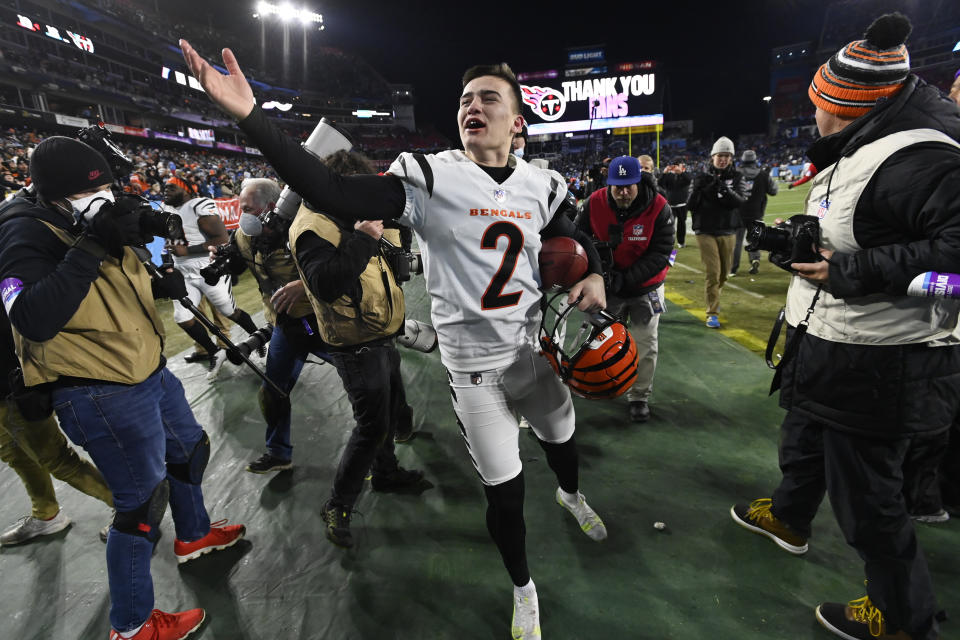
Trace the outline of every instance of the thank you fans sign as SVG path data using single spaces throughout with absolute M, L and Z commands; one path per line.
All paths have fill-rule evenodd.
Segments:
M 662 89 L 659 75 L 651 70 L 643 73 L 630 72 L 589 77 L 575 77 L 557 82 L 560 78 L 520 85 L 530 135 L 547 134 L 606 128 L 662 124 Z

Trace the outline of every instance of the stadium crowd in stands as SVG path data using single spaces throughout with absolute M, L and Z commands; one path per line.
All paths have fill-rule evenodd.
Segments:
M 276 179 L 276 175 L 266 162 L 251 156 L 233 155 L 229 156 L 205 151 L 186 150 L 119 143 L 121 147 L 134 162 L 134 170 L 130 178 L 130 189 L 157 200 L 162 199 L 162 185 L 172 172 L 177 172 L 187 181 L 196 186 L 198 193 L 210 197 L 237 196 L 242 180 L 252 177 L 263 177 Z M 30 184 L 29 157 L 35 147 L 47 136 L 34 130 L 19 130 L 10 128 L 0 134 L 0 182 L 8 193 Z

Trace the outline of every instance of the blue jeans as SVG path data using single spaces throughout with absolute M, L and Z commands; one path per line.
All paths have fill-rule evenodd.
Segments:
M 53 402 L 62 430 L 75 444 L 84 448 L 104 477 L 113 497 L 115 508 L 121 512 L 133 511 L 148 501 L 156 486 L 165 479 L 169 481 L 171 510 L 178 540 L 196 541 L 209 533 L 210 525 L 200 485 L 181 482 L 167 474 L 166 463 L 185 463 L 203 433 L 188 404 L 180 380 L 165 368 L 136 385 L 103 384 L 59 388 L 53 391 Z M 145 622 L 153 609 L 154 599 L 150 565 L 154 543 L 146 538 L 111 529 L 106 550 L 108 575 L 111 597 L 110 621 L 113 629 L 121 632 L 133 629 Z
M 328 362 L 330 357 L 317 347 L 309 345 L 304 340 L 296 341 L 290 340 L 280 325 L 274 327 L 267 355 L 265 373 L 275 384 L 289 394 L 297 381 L 308 355 L 312 354 Z M 270 386 L 263 382 L 260 389 L 260 407 L 266 423 L 266 445 L 268 454 L 287 461 L 292 458 L 291 429 L 291 404 L 289 398 L 280 398 Z

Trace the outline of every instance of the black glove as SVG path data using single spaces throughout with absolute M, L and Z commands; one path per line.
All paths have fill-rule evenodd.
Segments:
M 719 200 L 731 194 L 728 186 L 725 181 L 718 179 L 716 187 L 717 191 L 717 196 Z
M 708 187 L 715 179 L 711 174 L 698 174 L 694 181 L 694 188 L 702 190 Z
M 791 189 L 793 189 L 795 185 L 792 183 L 791 182 L 788 186 L 788 190 Z
M 132 211 L 122 209 L 111 203 L 104 205 L 89 223 L 88 236 L 103 246 L 109 254 L 119 260 L 123 257 L 123 246 L 130 244 L 136 244 L 140 239 L 139 226 L 139 217 Z
M 164 297 L 177 300 L 187 297 L 187 291 L 183 274 L 177 269 L 171 268 L 168 270 L 161 270 L 157 272 L 163 278 L 154 278 L 154 297 Z

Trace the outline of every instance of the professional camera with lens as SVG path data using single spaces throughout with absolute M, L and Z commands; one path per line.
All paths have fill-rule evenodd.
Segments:
M 814 216 L 798 214 L 775 226 L 766 226 L 760 220 L 750 221 L 747 231 L 747 251 L 765 250 L 769 252 L 770 262 L 787 271 L 793 271 L 790 267 L 791 263 L 810 263 L 823 260 L 816 248 L 819 244 L 819 220 Z
M 153 203 L 141 196 L 123 193 L 117 196 L 115 206 L 123 210 L 133 211 L 138 218 L 141 244 L 145 245 L 151 243 L 154 237 L 173 238 L 182 236 L 182 222 L 179 215 L 165 210 L 156 208 Z
M 129 176 L 133 169 L 133 163 L 113 141 L 109 132 L 101 122 L 97 124 L 77 131 L 76 138 L 97 150 L 105 159 L 110 167 L 115 180 L 120 181 Z
M 206 283 L 211 286 L 216 285 L 223 276 L 231 273 L 230 264 L 231 260 L 235 258 L 240 258 L 240 253 L 238 248 L 231 243 L 218 245 L 215 252 L 215 256 L 209 265 L 199 270 L 199 273 Z
M 408 318 L 405 321 L 402 333 L 397 336 L 397 342 L 404 347 L 424 353 L 430 353 L 435 350 L 438 344 L 438 336 L 432 325 L 414 319 Z
M 622 241 L 623 237 L 623 226 L 620 224 L 611 224 L 608 228 L 608 241 L 603 241 L 595 240 L 593 244 L 599 255 L 601 264 L 602 272 L 605 283 L 608 288 L 612 287 L 614 283 L 614 276 L 613 276 L 615 264 L 614 254 L 617 248 Z
M 423 266 L 421 254 L 417 252 L 411 252 L 396 246 L 381 236 L 380 242 L 382 252 L 398 283 L 406 282 L 414 275 L 419 275 L 423 273 Z
M 236 349 L 227 349 L 227 358 L 232 364 L 239 365 L 243 363 L 243 358 L 248 357 L 252 352 L 260 349 L 266 345 L 271 339 L 274 328 L 271 324 L 267 324 L 249 335 L 247 339 L 235 345 Z
M 182 222 L 179 215 L 157 208 L 148 200 L 141 196 L 122 192 L 121 182 L 129 176 L 133 169 L 133 163 L 113 141 L 109 132 L 102 123 L 78 130 L 76 138 L 92 147 L 102 155 L 109 165 L 116 184 L 114 190 L 116 202 L 114 206 L 122 211 L 131 212 L 138 216 L 141 239 L 141 244 L 145 245 L 151 242 L 154 237 L 173 238 L 182 235 Z

